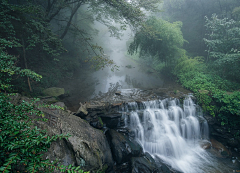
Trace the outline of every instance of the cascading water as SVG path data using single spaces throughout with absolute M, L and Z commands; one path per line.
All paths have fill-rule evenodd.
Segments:
M 199 142 L 204 140 L 208 141 L 208 125 L 206 121 L 203 117 L 200 109 L 195 105 L 190 97 L 185 100 L 181 109 L 178 99 L 170 99 L 150 101 L 143 102 L 140 106 L 135 102 L 130 103 L 124 108 L 124 112 L 130 112 L 128 117 L 125 113 L 125 123 L 135 134 L 135 138 L 143 147 L 144 151 L 148 152 L 157 160 L 159 159 L 177 170 L 187 173 L 214 172 L 225 172 L 225 168 L 221 168 L 211 155 L 201 148 Z

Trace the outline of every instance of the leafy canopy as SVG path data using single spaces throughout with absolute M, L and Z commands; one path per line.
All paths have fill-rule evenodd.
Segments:
M 236 81 L 240 81 L 240 68 L 239 70 L 240 62 L 240 26 L 235 20 L 231 19 L 230 20 L 226 18 L 221 19 L 220 20 L 216 14 L 213 14 L 211 18 L 211 19 L 205 17 L 206 21 L 206 27 L 208 32 L 207 36 L 209 37 L 205 38 L 204 37 L 205 44 L 206 44 L 208 48 L 207 53 L 208 51 L 208 57 L 209 61 L 213 63 L 213 65 L 220 75 L 225 78 L 229 78 Z
M 181 22 L 177 22 L 171 23 L 167 21 L 153 17 L 150 17 L 143 26 L 140 31 L 137 32 L 134 37 L 134 41 L 130 44 L 128 52 L 129 51 L 130 54 L 133 54 L 139 51 L 140 53 L 140 57 L 149 56 L 155 57 L 161 61 L 166 63 L 171 63 L 174 59 L 175 58 L 180 55 L 183 51 L 181 48 L 184 42 L 184 41 L 181 30 L 182 23 Z

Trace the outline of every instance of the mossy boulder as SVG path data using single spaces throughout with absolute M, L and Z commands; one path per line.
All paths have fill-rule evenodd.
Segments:
M 47 96 L 52 96 L 57 97 L 64 94 L 65 92 L 64 88 L 52 87 L 50 88 L 46 88 L 48 89 L 43 90 L 43 94 Z

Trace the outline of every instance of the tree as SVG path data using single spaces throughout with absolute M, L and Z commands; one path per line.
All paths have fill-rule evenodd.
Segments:
M 204 26 L 205 24 L 205 16 L 210 18 L 213 13 L 215 13 L 222 18 L 226 17 L 231 18 L 233 17 L 232 11 L 235 7 L 240 6 L 240 1 L 232 0 L 165 0 L 163 4 L 163 8 L 164 12 L 159 14 L 163 19 L 168 20 L 172 22 L 179 21 L 183 22 L 182 32 L 183 32 L 184 39 L 188 41 L 188 43 L 185 43 L 183 48 L 187 50 L 188 54 L 192 56 L 206 56 L 206 51 L 205 53 L 206 46 L 204 43 L 203 38 L 205 37 L 206 31 Z
M 96 20 L 101 22 L 109 26 L 109 30 L 114 33 L 116 28 L 112 27 L 112 21 L 119 22 L 121 23 L 123 28 L 127 24 L 128 24 L 134 27 L 138 27 L 145 18 L 145 15 L 142 9 L 149 11 L 157 11 L 157 6 L 162 0 L 151 0 L 147 1 L 141 0 L 134 0 L 132 1 L 120 0 L 119 1 L 113 0 L 64 0 L 60 1 L 52 0 L 45 1 L 39 0 L 36 4 L 43 4 L 44 9 L 47 22 L 48 21 L 56 20 L 56 16 L 60 14 L 65 14 L 65 19 L 66 24 L 60 37 L 62 39 L 64 38 L 69 28 L 72 23 L 73 17 L 77 12 L 80 7 L 86 5 L 88 6 L 89 11 L 91 11 Z
M 10 4 L 6 1 L 1 1 L 0 6 L 0 39 L 1 59 L 2 63 L 1 70 L 3 76 L 6 72 L 6 68 L 14 68 L 15 72 L 7 73 L 8 76 L 18 75 L 23 72 L 28 73 L 27 78 L 28 85 L 31 92 L 32 90 L 29 75 L 34 72 L 29 70 L 30 68 L 29 64 L 32 63 L 41 62 L 42 59 L 38 59 L 50 54 L 50 58 L 54 56 L 58 56 L 61 52 L 63 48 L 61 41 L 51 32 L 52 31 L 48 28 L 49 24 L 43 21 L 41 14 L 41 9 L 37 6 L 30 4 L 20 5 Z M 8 61 L 10 62 L 5 68 L 4 63 Z M 38 75 L 35 74 L 33 77 Z M 22 68 L 22 70 L 18 69 Z M 7 77 L 5 74 L 5 78 Z
M 134 41 L 130 44 L 129 49 L 129 54 L 133 54 L 139 51 L 140 53 L 140 57 L 149 56 L 155 57 L 166 64 L 171 64 L 176 57 L 180 56 L 183 51 L 181 48 L 184 42 L 184 41 L 181 30 L 182 23 L 180 22 L 176 22 L 172 23 L 153 17 L 151 17 L 151 18 L 147 20 L 145 24 L 141 29 L 140 31 L 136 33 L 134 37 Z
M 158 0 L 152 0 L 147 3 L 142 0 L 132 1 L 98 0 L 64 0 L 58 1 L 54 0 L 18 1 L 10 1 L 4 0 L 0 2 L 0 37 L 8 41 L 14 41 L 19 45 L 16 47 L 8 47 L 5 51 L 10 55 L 18 57 L 15 62 L 19 68 L 31 69 L 45 76 L 42 82 L 51 77 L 47 77 L 49 73 L 54 73 L 58 76 L 65 76 L 60 74 L 61 72 L 52 71 L 54 66 L 58 66 L 62 65 L 63 57 L 58 56 L 62 53 L 67 51 L 62 45 L 62 40 L 68 41 L 66 36 L 70 36 L 74 35 L 75 40 L 80 40 L 82 53 L 85 51 L 90 54 L 83 56 L 89 57 L 87 60 L 92 62 L 98 69 L 107 66 L 115 67 L 113 61 L 106 56 L 104 54 L 102 47 L 94 43 L 88 30 L 82 26 L 86 20 L 81 10 L 84 9 L 92 16 L 90 22 L 96 20 L 106 25 L 113 36 L 119 36 L 120 30 L 125 28 L 128 24 L 137 29 L 143 20 L 145 20 L 145 15 L 142 9 L 149 10 L 157 10 L 156 4 L 160 1 Z M 32 82 L 28 76 L 26 79 L 30 91 L 32 91 Z M 113 21 L 122 23 L 120 29 L 112 25 Z M 55 80 L 49 79 L 50 83 L 45 82 L 44 84 L 50 87 Z M 23 85 L 23 89 L 27 87 L 24 82 L 20 82 L 22 85 L 14 85 L 19 87 Z M 83 18 L 79 21 L 74 19 L 78 16 Z M 55 24 L 59 24 L 59 28 L 55 27 Z M 67 69 L 73 69 L 69 65 Z M 78 60 L 73 60 L 79 64 Z M 72 34 L 68 34 L 70 30 Z
M 224 19 L 219 19 L 217 15 L 213 14 L 211 18 L 212 19 L 210 19 L 206 17 L 206 27 L 208 32 L 207 36 L 209 38 L 205 38 L 204 41 L 208 48 L 208 58 L 211 63 L 213 63 L 213 65 L 217 71 L 222 77 L 231 79 L 236 81 L 240 81 L 240 71 L 239 67 L 240 63 L 240 50 L 239 52 L 240 44 L 240 27 L 238 23 L 232 19 L 222 18 Z

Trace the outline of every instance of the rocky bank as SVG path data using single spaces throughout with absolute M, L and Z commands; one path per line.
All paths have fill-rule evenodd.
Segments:
M 53 160 L 58 159 L 62 165 L 67 165 L 72 164 L 76 166 L 81 165 L 82 169 L 92 172 L 128 173 L 170 173 L 179 172 L 158 160 L 154 160 L 152 156 L 148 153 L 143 151 L 142 146 L 133 139 L 134 137 L 130 129 L 125 128 L 124 120 L 119 111 L 124 104 L 124 101 L 120 99 L 109 99 L 113 102 L 110 103 L 105 100 L 97 100 L 87 103 L 81 103 L 78 112 L 72 112 L 67 110 L 63 102 L 58 102 L 54 104 L 65 108 L 64 110 L 60 109 L 41 108 L 48 120 L 47 122 L 37 121 L 35 123 L 40 129 L 46 129 L 49 135 L 60 134 L 70 134 L 70 138 L 59 140 L 53 143 L 49 149 L 49 152 L 45 153 L 44 157 Z M 207 143 L 202 145 L 205 150 L 211 148 L 222 157 L 237 157 L 240 150 L 240 140 L 233 138 L 234 134 L 226 131 L 227 129 L 222 128 L 214 118 L 207 116 L 205 116 L 210 126 L 210 135 L 216 139 L 211 139 L 211 143 Z M 24 99 L 25 100 L 30 100 L 17 94 L 12 100 L 17 103 Z M 119 97 L 124 98 L 124 93 L 119 92 L 114 94 L 115 98 Z M 148 97 L 144 96 L 148 99 L 158 97 L 152 94 Z M 40 102 L 41 103 L 48 99 L 42 99 Z M 135 98 L 140 103 L 140 98 Z M 126 100 L 131 100 L 132 96 Z M 230 151 L 235 151 L 235 154 L 234 154 Z M 222 142 L 223 144 L 219 143 L 218 141 Z

